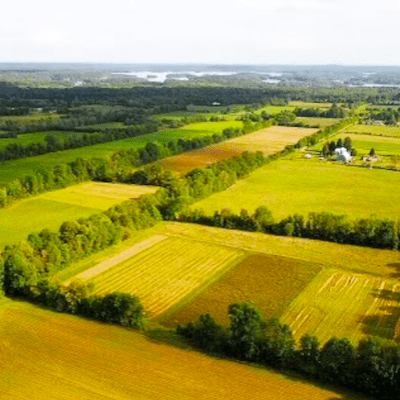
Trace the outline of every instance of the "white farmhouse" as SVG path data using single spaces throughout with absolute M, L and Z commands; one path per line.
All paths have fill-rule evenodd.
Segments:
M 341 148 L 336 148 L 335 151 L 337 157 L 337 161 L 345 162 L 347 163 L 351 161 L 352 160 L 352 156 L 351 155 L 345 147 L 339 147 Z

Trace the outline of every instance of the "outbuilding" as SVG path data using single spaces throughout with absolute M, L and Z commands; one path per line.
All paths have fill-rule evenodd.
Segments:
M 337 157 L 337 161 L 349 163 L 352 159 L 352 157 L 351 155 L 345 147 L 335 148 L 335 153 Z

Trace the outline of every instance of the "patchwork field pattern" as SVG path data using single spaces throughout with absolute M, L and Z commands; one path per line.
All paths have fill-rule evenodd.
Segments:
M 87 217 L 91 215 L 107 209 L 126 200 L 139 197 L 146 193 L 154 193 L 158 188 L 147 186 L 130 185 L 91 182 L 72 186 L 65 189 L 45 193 L 41 195 L 19 201 L 6 208 L 0 209 L 0 246 L 8 244 L 12 244 L 27 237 L 30 233 L 39 231 L 46 228 L 52 230 L 57 230 L 63 222 L 77 219 L 83 217 Z
M 240 250 L 172 237 L 158 241 L 148 248 L 143 247 L 133 256 L 117 264 L 111 262 L 108 268 L 99 268 L 100 273 L 96 275 L 94 271 L 96 267 L 80 275 L 81 278 L 89 274 L 90 281 L 95 284 L 95 294 L 101 294 L 118 291 L 137 295 L 141 300 L 146 310 L 153 317 L 157 317 L 189 295 L 193 295 L 196 290 L 202 289 L 222 273 L 235 265 L 243 259 L 245 253 Z
M 154 399 L 173 400 L 204 400 L 217 399 L 234 400 L 238 399 L 251 400 L 255 399 L 274 400 L 278 399 L 293 400 L 305 399 L 316 400 L 355 400 L 363 397 L 332 389 L 319 387 L 263 369 L 211 357 L 198 353 L 158 343 L 130 330 L 86 320 L 70 315 L 51 312 L 34 306 L 28 303 L 9 301 L 0 305 L 0 338 L 2 366 L 0 372 L 0 396 L 2 400 L 125 400 L 129 399 L 142 400 Z
M 357 342 L 365 336 L 376 335 L 388 339 L 394 339 L 396 332 L 396 325 L 400 316 L 400 285 L 399 281 L 393 281 L 369 275 L 359 274 L 338 270 L 326 269 L 319 274 L 288 308 L 282 316 L 282 320 L 290 325 L 296 338 L 300 337 L 307 333 L 316 335 L 323 343 L 333 337 L 348 337 Z
M 243 208 L 252 213 L 259 206 L 264 205 L 270 208 L 274 217 L 279 220 L 295 213 L 305 215 L 311 212 L 329 212 L 337 214 L 346 214 L 352 219 L 360 217 L 369 217 L 372 213 L 381 218 L 398 218 L 400 214 L 400 193 L 398 189 L 400 182 L 400 174 L 391 171 L 344 166 L 336 163 L 321 162 L 315 158 L 311 160 L 299 159 L 294 160 L 286 159 L 276 161 L 256 170 L 247 177 L 223 192 L 217 193 L 193 205 L 192 208 L 202 208 L 208 215 L 227 207 L 237 213 Z
M 321 269 L 321 265 L 291 258 L 262 254 L 251 254 L 240 263 L 225 274 L 217 281 L 208 287 L 192 300 L 176 311 L 161 320 L 165 326 L 176 326 L 198 320 L 201 314 L 210 313 L 218 323 L 229 326 L 229 318 L 227 313 L 229 305 L 238 302 L 249 302 L 255 305 L 263 314 L 267 318 L 281 315 L 285 309 L 307 285 Z
M 196 150 L 162 160 L 160 163 L 164 168 L 182 174 L 186 173 L 196 168 L 207 166 L 221 160 L 227 159 L 239 155 L 245 151 L 251 151 L 253 152 L 260 151 L 266 154 L 272 154 L 283 150 L 287 145 L 294 144 L 300 139 L 317 131 L 319 129 L 297 128 L 277 126 L 273 126 L 265 129 L 229 140 L 221 143 Z
M 134 148 L 142 148 L 149 142 L 156 142 L 166 144 L 172 140 L 177 140 L 180 138 L 188 139 L 216 134 L 220 134 L 224 129 L 232 127 L 236 128 L 240 128 L 244 125 L 242 121 L 221 121 L 219 122 L 206 122 L 190 124 L 180 129 L 162 131 L 154 133 L 139 136 L 132 138 L 105 143 L 79 148 L 32 157 L 3 162 L 0 167 L 0 186 L 9 183 L 15 179 L 20 178 L 26 174 L 30 174 L 42 167 L 47 168 L 52 168 L 57 165 L 74 161 L 78 158 L 89 159 L 99 157 L 101 158 L 111 156 L 114 152 Z

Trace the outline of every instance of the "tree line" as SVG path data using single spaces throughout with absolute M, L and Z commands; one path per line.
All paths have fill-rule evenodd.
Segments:
M 293 111 L 297 116 L 306 117 L 330 118 L 348 118 L 348 111 L 344 108 L 335 103 L 330 107 L 330 108 L 326 110 L 315 108 L 297 108 Z
M 254 307 L 247 303 L 236 303 L 229 306 L 228 311 L 231 326 L 225 328 L 215 322 L 211 315 L 207 314 L 201 315 L 198 321 L 184 326 L 178 326 L 177 333 L 188 341 L 194 346 L 212 355 L 226 356 L 249 362 L 256 363 L 286 371 L 290 370 L 298 372 L 304 376 L 320 382 L 339 385 L 387 400 L 397 399 L 400 387 L 400 345 L 392 343 L 386 343 L 376 338 L 362 339 L 356 347 L 346 338 L 339 339 L 335 337 L 329 340 L 322 346 L 317 336 L 304 335 L 297 344 L 289 326 L 276 319 L 265 320 L 262 314 Z

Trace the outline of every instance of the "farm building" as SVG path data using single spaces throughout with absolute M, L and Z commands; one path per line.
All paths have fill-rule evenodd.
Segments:
M 352 156 L 351 155 L 345 147 L 341 147 L 334 150 L 337 156 L 337 161 L 345 162 L 347 163 L 351 161 L 352 160 Z

